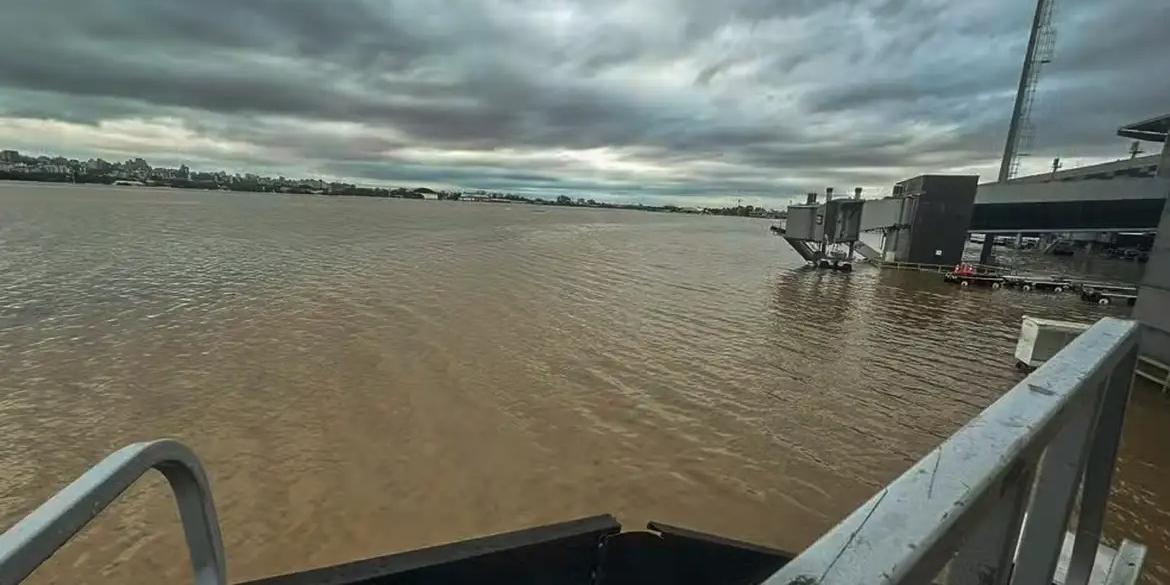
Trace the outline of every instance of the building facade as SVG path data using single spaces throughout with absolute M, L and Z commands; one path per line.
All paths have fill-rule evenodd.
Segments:
M 1162 211 L 1158 231 L 1142 283 L 1139 289 L 1139 296 L 1133 316 L 1143 323 L 1142 352 L 1163 363 L 1170 364 L 1170 204 L 1166 204 Z M 1122 136 L 1161 143 L 1162 150 L 1159 160 L 1156 176 L 1164 195 L 1164 199 L 1170 200 L 1170 115 L 1160 117 L 1122 127 L 1117 133 Z

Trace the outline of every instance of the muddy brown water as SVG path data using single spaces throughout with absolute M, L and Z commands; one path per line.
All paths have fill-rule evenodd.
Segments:
M 934 275 L 860 268 L 851 274 L 811 271 L 759 220 L 509 205 L 0 183 L 0 528 L 6 528 L 107 453 L 132 441 L 167 436 L 185 441 L 203 458 L 213 485 L 233 582 L 604 512 L 634 528 L 652 519 L 790 550 L 801 549 L 1020 379 L 1010 358 L 1022 314 L 1089 321 L 1128 310 L 1084 304 L 1073 296 L 958 289 Z M 160 476 L 145 478 L 33 576 L 31 583 L 158 583 L 190 576 L 176 514 Z M 1147 582 L 1170 582 L 1170 457 L 1162 446 L 1170 423 L 1170 401 L 1147 389 L 1135 395 L 1109 517 L 1109 538 L 1134 537 L 1151 546 Z

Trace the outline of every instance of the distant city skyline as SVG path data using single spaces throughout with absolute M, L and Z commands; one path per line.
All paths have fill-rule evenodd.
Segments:
M 589 193 L 576 193 L 576 198 L 564 192 L 537 194 L 520 194 L 497 190 L 439 187 L 437 191 L 429 186 L 379 185 L 358 185 L 334 178 L 269 176 L 252 170 L 240 171 L 188 167 L 184 162 L 172 167 L 153 165 L 143 157 L 132 156 L 124 160 L 106 160 L 100 157 L 72 158 L 55 153 L 22 152 L 14 149 L 0 149 L 0 180 L 49 181 L 53 183 L 129 184 L 194 188 L 205 190 L 251 191 L 291 193 L 353 195 L 415 199 L 425 199 L 424 194 L 435 195 L 439 199 L 460 199 L 462 195 L 483 199 L 500 199 L 516 201 L 561 201 L 566 205 L 631 207 L 640 205 L 640 201 L 596 199 Z M 777 214 L 771 209 L 765 209 L 770 214 Z
M 321 178 L 370 185 L 416 185 L 529 193 L 586 193 L 614 200 L 705 205 L 743 201 L 776 206 L 808 190 L 865 188 L 868 195 L 887 194 L 894 181 L 924 173 L 970 173 L 993 179 L 1001 154 L 1034 3 L 965 3 L 934 0 L 863 0 L 812 2 L 661 0 L 565 0 L 551 3 L 462 1 L 438 7 L 428 2 L 319 1 L 159 3 L 148 0 L 103 0 L 78 4 L 63 0 L 44 0 L 7 6 L 0 27 L 0 144 L 26 152 L 54 152 L 77 158 L 143 156 L 163 164 Z M 1170 62 L 1170 4 L 1153 0 L 1062 0 L 1057 11 L 1055 58 L 1044 69 L 1033 117 L 1037 137 L 1022 171 L 1043 172 L 1059 156 L 1067 166 L 1126 157 L 1128 142 L 1113 135 L 1120 123 L 1166 113 Z
M 640 202 L 600 200 L 586 193 L 577 193 L 575 197 L 563 193 L 536 195 L 477 189 L 434 190 L 426 186 L 381 186 L 373 187 L 315 177 L 268 176 L 252 172 L 229 172 L 221 169 L 211 170 L 192 169 L 185 164 L 170 168 L 152 165 L 142 157 L 133 157 L 123 161 L 107 161 L 101 158 L 78 159 L 55 155 L 25 153 L 12 149 L 0 149 L 0 180 L 81 184 L 108 184 L 128 186 L 150 186 L 225 191 L 415 199 L 430 199 L 498 203 L 523 203 L 543 205 L 630 209 L 677 213 L 699 213 L 711 215 L 735 215 L 760 218 L 786 218 L 786 211 L 741 204 L 725 207 L 707 207 L 670 205 L 646 205 Z
M 310 177 L 273 177 L 251 172 L 231 172 L 221 169 L 192 169 L 183 163 L 175 167 L 155 166 L 141 156 L 134 156 L 122 161 L 108 161 L 99 157 L 81 159 L 52 154 L 24 153 L 14 149 L 0 149 L 0 179 L 89 183 L 102 183 L 123 182 L 197 188 L 225 188 L 233 184 L 246 182 L 257 188 L 243 190 L 280 190 L 284 188 L 298 188 L 311 192 L 327 193 L 339 189 L 352 190 L 356 185 Z

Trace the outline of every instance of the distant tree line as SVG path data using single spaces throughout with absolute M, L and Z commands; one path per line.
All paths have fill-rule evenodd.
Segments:
M 703 208 L 704 214 L 747 217 L 785 218 L 788 215 L 786 211 L 777 211 L 749 205 L 738 205 L 733 207 L 711 208 Z
M 347 183 L 302 178 L 270 177 L 249 173 L 244 174 L 221 171 L 201 172 L 193 171 L 185 165 L 175 168 L 152 167 L 145 159 L 139 157 L 120 162 L 109 162 L 99 158 L 82 161 L 63 157 L 27 156 L 13 150 L 0 150 L 0 180 L 13 180 L 109 184 L 118 182 L 141 185 L 243 192 L 264 192 L 415 199 L 435 198 L 447 201 L 513 202 L 540 205 L 637 210 L 676 213 L 697 213 L 749 217 L 784 217 L 785 213 L 758 207 L 738 205 L 734 207 L 710 208 L 681 207 L 676 205 L 656 205 L 611 203 L 584 197 L 564 194 L 548 199 L 504 192 L 474 191 L 437 191 L 424 187 L 411 189 L 401 188 L 362 187 Z

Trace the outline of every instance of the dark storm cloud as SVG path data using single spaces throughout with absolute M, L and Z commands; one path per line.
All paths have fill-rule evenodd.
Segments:
M 163 0 L 40 0 L 9 3 L 0 20 L 0 140 L 26 147 L 106 154 L 150 147 L 168 159 L 184 158 L 237 169 L 247 166 L 365 180 L 535 191 L 593 191 L 619 196 L 785 196 L 829 184 L 883 187 L 908 174 L 964 169 L 993 173 L 1005 131 L 1033 6 L 1026 2 L 966 3 L 937 0 L 724 0 L 512 0 L 479 1 Z M 1111 135 L 1120 123 L 1169 110 L 1170 79 L 1153 73 L 1168 68 L 1170 5 L 1152 0 L 1065 0 L 1059 5 L 1057 59 L 1046 68 L 1035 114 L 1038 150 L 1065 156 L 1106 156 L 1123 148 Z

